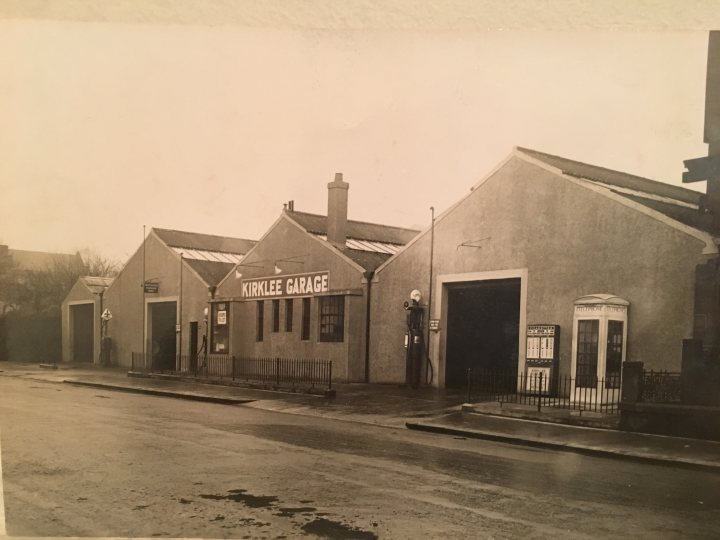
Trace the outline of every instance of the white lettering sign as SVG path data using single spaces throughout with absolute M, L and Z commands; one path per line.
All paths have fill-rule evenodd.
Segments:
M 300 296 L 312 295 L 329 292 L 329 272 L 323 271 L 314 273 L 290 275 L 279 277 L 270 277 L 242 280 L 241 291 L 241 297 L 248 299 L 257 299 L 277 297 Z

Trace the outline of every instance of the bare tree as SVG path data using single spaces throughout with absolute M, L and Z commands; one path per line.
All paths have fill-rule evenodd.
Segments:
M 19 268 L 10 261 L 9 263 L 0 257 L 0 303 L 4 305 L 4 312 L 9 309 L 35 313 L 48 312 L 59 310 L 62 302 L 80 276 L 112 277 L 118 274 L 119 263 L 103 257 L 89 250 L 84 250 L 84 257 L 78 252 L 75 257 L 56 257 L 47 267 L 40 270 L 26 270 Z

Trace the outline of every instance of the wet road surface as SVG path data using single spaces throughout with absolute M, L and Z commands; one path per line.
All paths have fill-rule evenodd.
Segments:
M 230 406 L 120 393 L 0 377 L 0 444 L 8 534 L 15 536 L 115 536 L 237 538 L 286 538 L 307 537 L 348 538 L 716 538 L 720 522 L 720 475 L 716 474 L 506 445 L 328 419 L 284 414 L 240 405 Z

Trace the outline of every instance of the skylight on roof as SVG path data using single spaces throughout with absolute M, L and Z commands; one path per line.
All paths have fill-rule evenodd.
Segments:
M 376 241 L 347 238 L 345 244 L 347 248 L 352 249 L 369 252 L 388 254 L 392 255 L 396 253 L 401 249 L 402 245 Z M 328 240 L 325 234 L 316 234 L 315 236 L 324 240 Z
M 206 250 L 194 249 L 178 247 L 171 248 L 178 254 L 183 254 L 183 258 L 194 260 L 200 260 L 214 262 L 232 263 L 235 264 L 239 263 L 244 254 L 239 254 Z

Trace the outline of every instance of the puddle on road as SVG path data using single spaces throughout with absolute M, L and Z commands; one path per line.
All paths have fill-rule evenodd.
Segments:
M 302 526 L 301 529 L 307 533 L 314 534 L 321 537 L 333 539 L 362 540 L 374 540 L 378 538 L 375 533 L 348 526 L 348 525 L 323 518 L 318 518 Z
M 314 507 L 280 507 L 276 515 L 283 517 L 292 517 L 297 514 L 308 514 L 316 511 L 317 509 Z
M 256 496 L 248 493 L 243 489 L 228 490 L 228 495 L 223 495 L 201 494 L 200 497 L 205 499 L 216 500 L 230 500 L 236 502 L 240 502 L 251 508 L 266 508 L 271 506 L 279 499 L 274 496 Z
M 211 500 L 227 500 L 241 503 L 250 508 L 274 508 L 276 516 L 294 518 L 297 514 L 305 517 L 306 523 L 300 527 L 305 533 L 325 538 L 356 540 L 377 540 L 377 536 L 374 532 L 363 530 L 344 523 L 325 518 L 328 513 L 318 512 L 314 506 L 282 507 L 277 508 L 278 496 L 263 496 L 253 495 L 242 489 L 234 489 L 228 491 L 226 495 L 206 494 L 199 494 L 200 498 Z M 263 527 L 271 524 L 256 521 L 252 518 L 244 518 L 239 520 L 238 525 L 249 525 Z M 226 517 L 218 513 L 215 518 L 209 521 L 224 521 Z M 193 501 L 185 499 L 178 499 L 183 505 Z M 299 502 L 304 505 L 314 502 L 310 500 L 304 500 Z M 229 524 L 228 527 L 238 526 Z M 311 521 L 307 519 L 315 517 Z M 372 526 L 378 526 L 374 522 Z

